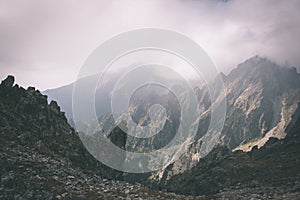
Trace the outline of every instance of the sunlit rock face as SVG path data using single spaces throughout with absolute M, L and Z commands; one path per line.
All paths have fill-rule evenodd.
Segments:
M 258 57 L 254 57 L 241 64 L 232 72 L 227 76 L 225 80 L 227 91 L 228 111 L 226 123 L 223 130 L 225 134 L 224 140 L 224 144 L 231 149 L 235 148 L 247 151 L 251 150 L 256 144 L 260 149 L 270 137 L 275 137 L 280 139 L 284 138 L 286 134 L 285 129 L 292 121 L 292 117 L 297 110 L 300 99 L 300 78 L 295 69 L 284 68 L 277 65 L 266 59 Z
M 248 60 L 241 64 L 229 74 L 223 77 L 226 92 L 227 110 L 226 120 L 223 129 L 220 143 L 227 146 L 228 148 L 233 149 L 243 144 L 264 138 L 275 137 L 280 138 L 284 138 L 285 134 L 285 129 L 291 121 L 292 116 L 295 112 L 300 99 L 300 78 L 295 69 L 284 68 L 266 59 L 257 56 Z M 209 98 L 205 98 L 208 94 L 205 88 L 200 90 L 200 105 L 208 105 Z M 263 145 L 263 143 L 259 143 L 259 147 Z M 249 145 L 250 148 L 254 145 Z

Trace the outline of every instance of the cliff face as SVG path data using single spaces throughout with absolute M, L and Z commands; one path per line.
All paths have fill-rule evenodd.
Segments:
M 270 137 L 274 137 L 280 139 L 284 138 L 286 134 L 285 130 L 292 121 L 292 117 L 297 110 L 300 99 L 300 76 L 295 69 L 284 68 L 266 59 L 258 57 L 254 57 L 241 64 L 225 78 L 227 94 L 228 110 L 227 119 L 223 131 L 225 135 L 223 140 L 225 145 L 232 149 L 234 148 L 246 151 L 249 151 L 254 146 L 262 147 Z
M 293 114 L 296 112 L 300 98 L 300 76 L 294 68 L 284 68 L 264 58 L 256 56 L 247 60 L 243 63 L 239 64 L 237 68 L 227 75 L 223 75 L 224 86 L 227 95 L 219 98 L 226 98 L 227 106 L 226 120 L 221 135 L 221 139 L 220 143 L 226 146 L 230 149 L 249 151 L 253 146 L 258 145 L 259 149 L 271 137 L 284 138 L 286 134 L 285 130 L 291 122 Z M 205 86 L 198 90 L 200 106 L 204 112 L 210 110 L 210 106 L 209 92 Z M 200 123 L 199 134 L 206 130 L 206 123 Z M 209 121 L 210 115 L 203 116 L 203 120 Z

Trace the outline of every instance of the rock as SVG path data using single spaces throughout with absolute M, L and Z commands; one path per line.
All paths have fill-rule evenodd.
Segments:
M 35 87 L 30 87 L 30 85 L 27 89 L 27 91 L 35 91 Z
M 9 88 L 13 86 L 15 80 L 13 76 L 9 75 L 8 77 L 7 75 L 7 78 L 1 82 L 1 86 L 2 85 L 5 87 Z

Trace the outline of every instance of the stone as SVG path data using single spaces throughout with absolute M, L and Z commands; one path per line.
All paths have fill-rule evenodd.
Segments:
M 13 76 L 9 75 L 8 75 L 6 79 L 1 82 L 1 86 L 2 84 L 3 86 L 8 88 L 13 86 L 15 79 Z

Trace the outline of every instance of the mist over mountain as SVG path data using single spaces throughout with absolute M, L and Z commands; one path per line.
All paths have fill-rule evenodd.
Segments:
M 73 119 L 72 105 L 73 91 L 75 84 L 79 85 L 84 90 L 93 90 L 95 89 L 90 87 L 96 87 L 94 98 L 87 101 L 91 105 L 95 104 L 95 110 L 98 117 L 101 117 L 109 114 L 112 112 L 111 107 L 112 93 L 118 81 L 123 75 L 122 71 L 120 72 L 113 72 L 105 74 L 105 78 L 100 79 L 100 73 L 94 75 L 81 78 L 75 81 L 74 83 L 54 89 L 42 91 L 43 94 L 47 95 L 50 100 L 53 100 L 58 102 L 63 112 L 65 112 L 66 116 L 74 128 L 75 125 Z M 167 106 L 167 98 L 176 101 L 173 93 L 167 88 L 160 85 L 146 84 L 137 89 L 132 96 L 129 103 L 133 105 L 137 103 L 137 101 L 146 101 L 153 104 L 155 101 L 159 103 L 160 96 L 164 96 L 163 101 L 165 102 L 162 104 Z M 165 76 L 164 74 L 160 74 L 160 72 L 153 71 L 152 75 L 167 80 L 171 85 L 180 87 L 180 81 L 169 76 Z M 203 80 L 196 80 L 192 78 L 187 81 L 190 81 L 192 87 L 196 87 L 203 84 Z M 84 124 L 88 123 L 90 119 L 88 118 L 82 117 L 84 120 Z M 141 79 L 146 74 L 140 74 Z M 95 83 L 96 81 L 97 85 L 95 86 L 90 83 Z M 85 98 L 84 96 L 79 98 Z
M 297 166 L 299 158 L 299 131 L 298 127 L 300 118 L 300 76 L 294 68 L 284 68 L 265 58 L 255 56 L 242 63 L 228 75 L 223 77 L 226 95 L 220 94 L 219 98 L 226 98 L 227 104 L 227 112 L 224 127 L 220 134 L 217 146 L 207 155 L 203 156 L 203 142 L 210 120 L 211 105 L 209 91 L 205 85 L 201 88 L 196 88 L 202 114 L 199 118 L 198 132 L 187 152 L 164 169 L 153 173 L 148 176 L 148 183 L 163 188 L 168 188 L 172 191 L 197 195 L 214 193 L 227 187 L 235 187 L 242 190 L 244 185 L 251 187 L 251 182 L 262 190 L 269 187 L 277 187 L 287 184 L 291 186 L 292 190 L 299 188 L 299 170 Z M 140 180 L 139 177 L 128 175 L 128 180 Z M 261 177 L 271 182 L 263 182 L 259 186 Z M 286 168 L 290 173 L 285 177 Z M 289 188 L 281 188 L 282 192 Z M 274 170 L 272 166 L 277 166 Z M 237 165 L 237 171 L 234 170 Z
M 199 199 L 238 198 L 261 198 L 298 199 L 300 186 L 300 173 L 299 169 L 300 151 L 300 75 L 295 68 L 283 67 L 265 58 L 255 56 L 243 62 L 227 75 L 221 74 L 226 93 L 221 93 L 213 105 L 210 99 L 210 92 L 205 84 L 201 86 L 194 85 L 194 90 L 197 95 L 200 113 L 197 119 L 199 124 L 195 138 L 189 142 L 186 151 L 179 156 L 172 155 L 170 163 L 162 169 L 144 174 L 124 173 L 110 168 L 95 159 L 88 151 L 98 151 L 97 143 L 101 144 L 102 138 L 107 138 L 123 150 L 147 153 L 165 147 L 176 135 L 182 118 L 181 107 L 175 95 L 166 88 L 156 85 L 147 85 L 138 89 L 130 99 L 128 112 L 135 123 L 142 127 L 151 124 L 151 119 L 159 119 L 150 128 L 161 127 L 159 133 L 149 138 L 139 138 L 126 134 L 123 129 L 117 126 L 110 109 L 111 91 L 119 77 L 115 76 L 105 82 L 95 95 L 95 105 L 98 121 L 103 129 L 92 135 L 87 135 L 83 132 L 77 133 L 68 122 L 72 122 L 72 84 L 57 89 L 47 90 L 42 93 L 49 95 L 49 99 L 33 87 L 26 89 L 14 84 L 14 77 L 10 76 L 0 84 L 0 113 L 1 155 L 1 198 L 88 198 L 92 199 L 103 198 L 149 198 L 156 199 L 163 196 L 169 199 L 193 198 L 185 195 L 192 195 Z M 207 145 L 206 134 L 211 118 L 212 106 L 218 108 L 222 99 L 226 99 L 226 117 L 223 129 L 218 133 L 217 144 L 210 149 Z M 158 103 L 166 108 L 167 118 L 163 118 L 159 111 L 150 117 L 149 109 Z M 112 155 L 108 159 L 121 157 L 119 165 L 124 165 L 132 159 L 123 155 Z M 99 79 L 96 75 L 78 80 L 89 86 L 89 82 Z M 78 137 L 92 145 L 91 149 L 86 149 Z M 124 124 L 129 131 L 134 131 L 137 136 L 142 132 Z M 82 125 L 88 127 L 94 123 L 87 119 Z M 165 190 L 180 194 L 171 194 L 154 190 Z M 176 80 L 172 80 L 176 87 L 181 88 Z M 187 98 L 185 104 L 189 103 Z
M 284 185 L 288 188 L 282 188 L 277 190 L 289 190 L 293 191 L 299 189 L 299 149 L 300 99 L 300 76 L 294 68 L 289 69 L 281 67 L 265 58 L 254 57 L 241 64 L 224 78 L 226 90 L 227 106 L 227 113 L 225 123 L 217 147 L 204 158 L 200 158 L 201 150 L 201 136 L 190 146 L 190 151 L 177 160 L 157 176 L 158 182 L 174 191 L 179 191 L 190 194 L 195 194 L 212 193 L 217 191 L 222 188 L 230 187 L 243 188 L 238 186 L 252 185 L 256 187 L 266 187 L 273 191 L 272 187 L 280 187 Z M 199 93 L 201 98 L 200 105 L 209 105 L 208 98 L 204 98 L 208 92 L 206 88 L 202 88 Z M 205 130 L 208 124 L 200 122 L 199 130 Z M 202 120 L 208 122 L 207 116 L 204 116 Z M 209 106 L 204 106 L 204 109 L 209 110 Z M 197 187 L 190 187 L 193 182 Z M 250 153 L 241 152 L 246 151 Z
M 289 68 L 283 67 L 265 58 L 255 56 L 245 61 L 239 65 L 227 75 L 221 74 L 224 84 L 226 94 L 220 94 L 218 98 L 220 100 L 225 98 L 227 103 L 227 110 L 225 122 L 223 129 L 220 134 L 218 142 L 218 148 L 225 148 L 229 152 L 241 150 L 247 152 L 251 151 L 254 147 L 259 149 L 264 147 L 268 140 L 275 138 L 282 140 L 288 135 L 287 127 L 292 127 L 299 121 L 300 85 L 300 76 L 295 68 Z M 177 132 L 178 126 L 180 122 L 180 105 L 174 101 L 175 97 L 169 93 L 157 88 L 142 88 L 135 97 L 136 99 L 131 105 L 131 109 L 134 111 L 132 116 L 135 121 L 143 126 L 147 125 L 149 117 L 147 112 L 151 105 L 159 103 L 166 107 L 169 112 L 170 116 L 161 132 L 155 136 L 145 139 L 138 139 L 128 136 L 126 146 L 127 150 L 147 151 L 163 147 L 172 139 Z M 193 168 L 200 164 L 203 159 L 207 159 L 214 154 L 218 154 L 219 150 L 214 150 L 205 157 L 207 153 L 203 153 L 203 140 L 208 129 L 211 115 L 210 113 L 212 108 L 209 91 L 207 85 L 203 84 L 200 88 L 195 86 L 195 91 L 198 97 L 200 111 L 198 131 L 193 141 L 189 146 L 188 151 L 181 155 L 179 159 L 174 157 L 172 164 L 162 170 L 146 176 L 151 184 L 164 184 L 176 191 L 168 181 Z M 106 124 L 106 127 L 114 127 L 115 123 L 112 115 L 109 114 L 110 104 L 96 101 L 96 109 L 101 111 L 101 107 L 107 109 L 106 112 L 98 112 L 100 124 Z M 63 91 L 64 87 L 56 90 L 44 91 L 51 96 L 55 95 L 59 102 L 60 98 L 64 100 L 71 92 L 67 92 L 62 96 L 59 95 L 59 91 Z M 105 102 L 109 101 L 109 88 L 104 92 L 99 91 L 96 95 L 101 95 L 102 100 L 106 97 Z M 138 177 L 129 174 L 126 178 L 129 180 L 146 182 Z M 249 154 L 237 153 L 231 155 L 234 157 L 237 155 L 247 155 Z M 218 101 L 214 106 L 218 107 Z M 204 180 L 203 184 L 207 184 Z
M 30 0 L 22 1 L 0 0 L 0 199 L 93 200 L 124 200 L 161 199 L 240 200 L 267 199 L 300 200 L 300 0 L 100 0 L 74 0 L 46 1 Z
M 270 137 L 285 138 L 285 129 L 291 122 L 291 118 L 296 110 L 300 97 L 300 77 L 295 68 L 290 68 L 282 67 L 271 61 L 265 58 L 255 56 L 238 65 L 239 66 L 226 76 L 222 74 L 226 95 L 220 94 L 219 99 L 226 99 L 227 105 L 226 121 L 225 122 L 220 142 L 231 149 L 238 149 L 249 150 L 255 145 L 262 146 Z M 139 121 L 143 116 L 147 117 L 147 112 L 146 105 L 150 106 L 157 103 L 160 103 L 174 112 L 171 117 L 178 118 L 180 106 L 173 95 L 166 89 L 159 87 L 150 86 L 140 88 L 133 96 L 130 105 L 136 108 L 135 121 Z M 95 105 L 97 116 L 101 118 L 111 113 L 111 94 L 118 76 L 112 75 L 110 80 L 106 80 L 102 86 L 95 92 Z M 199 105 L 202 115 L 200 116 L 199 129 L 196 140 L 201 138 L 207 130 L 210 119 L 211 102 L 208 88 L 204 83 L 201 87 L 195 85 L 195 91 L 198 97 Z M 72 84 L 60 88 L 44 91 L 43 93 L 48 95 L 50 99 L 56 99 L 70 121 L 72 121 Z M 84 78 L 78 81 L 86 82 L 88 88 L 89 82 L 99 77 L 96 75 L 90 77 Z M 178 126 L 173 123 L 174 127 Z M 136 102 L 140 101 L 140 105 Z M 176 80 L 173 80 L 176 85 Z

